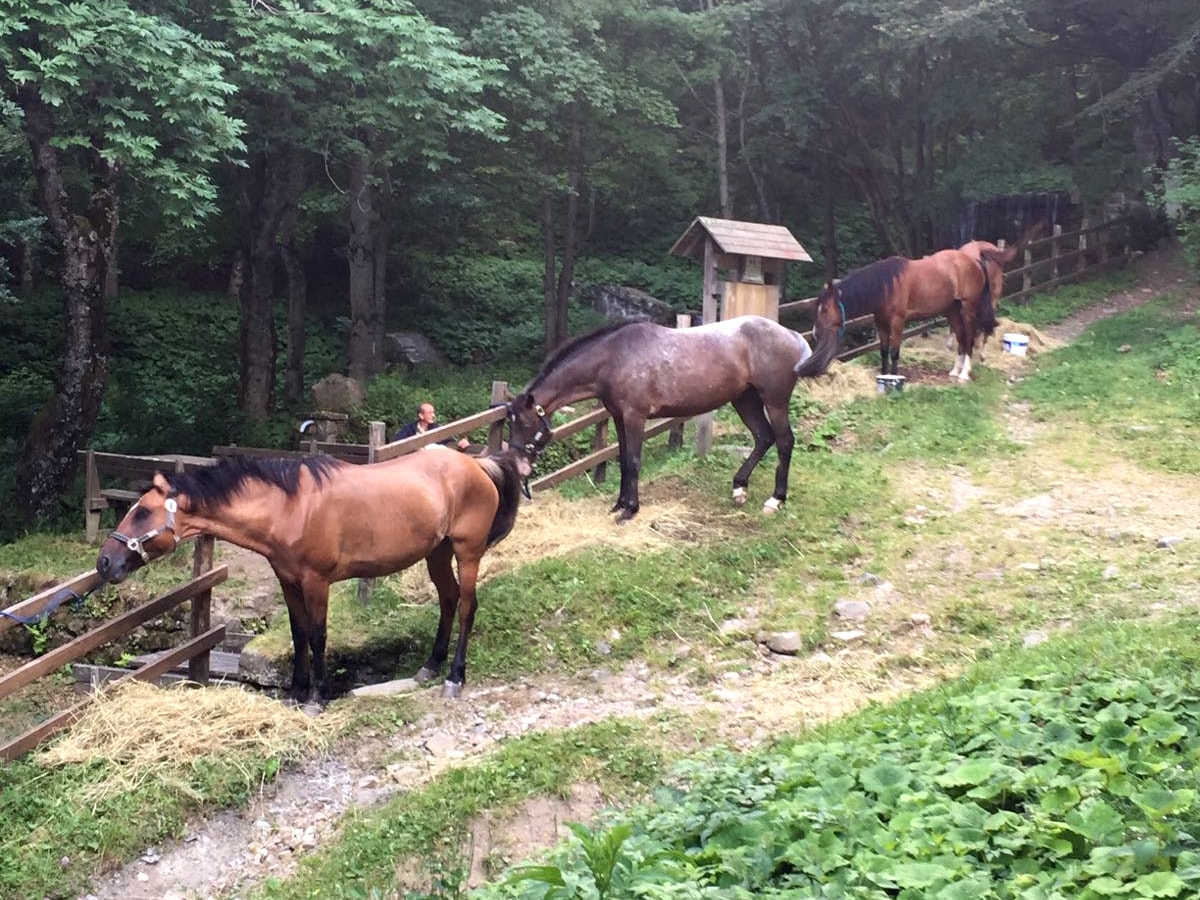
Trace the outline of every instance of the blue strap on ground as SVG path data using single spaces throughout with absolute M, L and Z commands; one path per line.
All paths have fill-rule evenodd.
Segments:
M 38 613 L 30 616 L 25 616 L 5 610 L 0 610 L 0 615 L 14 620 L 23 625 L 31 625 L 46 619 L 69 598 L 72 602 L 72 607 L 76 612 L 82 608 L 85 600 L 91 591 L 81 595 L 70 589 L 63 589 L 56 594 L 49 604 Z

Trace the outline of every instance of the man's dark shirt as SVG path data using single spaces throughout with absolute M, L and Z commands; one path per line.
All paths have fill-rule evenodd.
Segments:
M 392 442 L 412 437 L 420 433 L 418 429 L 419 420 L 412 420 L 399 428 L 392 438 Z M 448 438 L 437 443 L 448 446 L 454 443 L 454 438 Z M 435 428 L 439 427 L 438 423 L 434 423 L 430 428 Z

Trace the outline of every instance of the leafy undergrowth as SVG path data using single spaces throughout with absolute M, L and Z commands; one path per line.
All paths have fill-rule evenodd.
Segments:
M 577 840 L 557 852 L 552 865 L 519 869 L 478 897 L 755 897 L 974 900 L 1022 898 L 1180 897 L 1200 893 L 1200 854 L 1195 849 L 1200 816 L 1196 793 L 1200 755 L 1200 651 L 1190 637 L 1198 623 L 1194 616 L 1167 625 L 1092 632 L 988 663 L 971 677 L 894 705 L 867 711 L 803 738 L 747 757 L 723 755 L 690 762 L 677 773 L 676 787 L 663 789 L 655 805 L 636 811 L 603 833 L 577 829 Z

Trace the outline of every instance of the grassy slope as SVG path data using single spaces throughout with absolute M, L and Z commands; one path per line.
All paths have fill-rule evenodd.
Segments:
M 815 410 L 836 450 L 798 455 L 793 476 L 793 499 L 784 515 L 767 520 L 748 513 L 740 540 L 703 543 L 687 552 L 688 578 L 672 552 L 629 558 L 611 551 L 587 551 L 499 576 L 490 583 L 486 625 L 472 649 L 472 670 L 480 679 L 536 669 L 570 672 L 596 663 L 595 642 L 618 626 L 624 638 L 613 650 L 620 657 L 647 656 L 676 632 L 699 638 L 750 599 L 767 598 L 764 625 L 805 624 L 810 644 L 823 641 L 833 600 L 853 592 L 863 570 L 882 574 L 916 605 L 934 612 L 940 633 L 917 655 L 897 647 L 889 666 L 954 667 L 975 652 L 1004 653 L 1027 629 L 1073 616 L 1137 617 L 1141 606 L 1170 599 L 1182 566 L 1195 561 L 1186 546 L 1170 557 L 1120 543 L 1100 553 L 1066 528 L 1045 527 L 1028 557 L 997 533 L 986 509 L 913 516 L 914 493 L 952 477 L 991 478 L 1031 486 L 1038 479 L 1028 452 L 1008 442 L 998 422 L 1004 384 L 985 371 L 976 391 L 915 390 L 884 402 L 864 399 L 839 410 Z M 1074 398 L 1115 382 L 1106 368 L 1083 377 L 1070 349 L 1043 362 L 1044 373 L 1019 387 L 1042 417 L 1085 422 L 1100 445 L 1092 454 L 1123 454 L 1129 409 L 1100 403 L 1080 407 Z M 1154 400 L 1153 422 L 1186 422 L 1189 391 L 1158 391 L 1165 375 L 1186 380 L 1187 348 L 1177 341 L 1175 355 L 1161 355 L 1177 325 L 1164 310 L 1160 319 L 1148 318 L 1135 352 L 1160 355 L 1160 365 L 1139 382 L 1136 365 L 1129 366 L 1129 396 L 1146 395 Z M 146 808 L 161 810 L 146 829 L 118 815 L 97 817 L 97 834 L 82 842 L 76 867 L 105 854 L 120 859 L 139 843 L 176 828 L 190 801 L 154 795 L 140 798 Z M 733 469 L 732 461 L 716 456 L 692 465 L 667 464 L 691 502 L 716 504 Z M 15 802 L 50 783 L 67 787 L 85 773 L 44 773 L 23 765 L 6 771 L 0 789 Z M 965 535 L 975 535 L 970 548 L 974 567 L 1008 566 L 1006 577 L 998 584 L 958 579 L 947 559 Z M 314 864 L 355 895 L 338 858 L 359 853 L 352 845 L 363 842 L 396 849 L 368 827 Z M 74 867 L 52 887 L 51 867 L 28 861 L 11 876 L 34 892 L 59 890 L 82 870 Z M 517 778 L 513 794 L 495 795 L 485 780 L 469 790 L 477 799 L 464 801 L 473 810 L 511 803 L 526 790 L 544 790 L 545 783 Z M 61 814 L 46 815 L 46 848 L 76 839 Z M 1139 572 L 1138 588 L 1100 576 L 1112 559 Z M 1181 448 L 1164 463 L 1148 452 L 1140 454 L 1154 465 L 1193 471 Z M 908 614 L 904 607 L 881 614 L 881 629 L 868 639 L 886 645 L 886 627 Z M 1108 334 L 1089 356 L 1129 341 L 1127 327 Z M 431 624 L 418 618 L 400 627 L 424 642 Z M 556 780 L 560 789 L 573 779 L 570 750 Z M 22 835 L 10 831 L 0 836 L 0 847 L 14 848 Z M 1012 566 L 1020 558 L 1049 561 L 1029 571 Z M 411 849 L 422 846 L 419 834 L 393 839 Z M 751 655 L 754 646 L 742 643 L 721 652 Z M 237 794 L 223 787 L 214 799 L 223 803 Z M 287 897 L 292 888 L 279 885 L 271 890 Z M 651 765 L 629 783 L 643 783 Z M 1069 369 L 1074 380 L 1054 386 Z M 621 739 L 636 744 L 637 729 Z M 594 756 L 601 769 L 610 753 Z

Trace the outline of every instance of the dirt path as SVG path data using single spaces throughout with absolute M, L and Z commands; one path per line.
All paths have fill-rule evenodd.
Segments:
M 85 900 L 190 900 L 238 897 L 268 877 L 287 878 L 301 858 L 335 837 L 342 815 L 353 806 L 367 807 L 426 783 L 446 768 L 482 756 L 504 740 L 542 730 L 563 729 L 616 717 L 642 718 L 662 713 L 718 723 L 716 738 L 734 747 L 751 747 L 783 731 L 846 714 L 869 701 L 882 701 L 927 685 L 950 669 L 937 665 L 910 668 L 895 665 L 897 657 L 920 658 L 935 640 L 918 583 L 908 589 L 900 576 L 897 585 L 866 583 L 860 593 L 874 605 L 872 628 L 883 635 L 879 641 L 833 640 L 826 651 L 803 657 L 777 656 L 759 645 L 749 671 L 727 670 L 714 685 L 698 686 L 684 676 L 638 664 L 613 672 L 599 670 L 575 679 L 540 677 L 513 684 L 472 685 L 459 702 L 445 703 L 431 690 L 416 698 L 422 713 L 414 723 L 389 735 L 369 735 L 357 745 L 284 774 L 243 813 L 228 812 L 192 825 L 183 839 L 163 848 L 148 848 L 141 858 L 98 880 Z M 1019 544 L 1047 523 L 1103 533 L 1116 527 L 1147 540 L 1168 532 L 1200 537 L 1188 517 L 1174 515 L 1180 493 L 1200 494 L 1184 480 L 1145 475 L 1133 466 L 1106 467 L 1098 487 L 1091 474 L 1052 467 L 1047 490 L 1037 488 L 1005 501 L 995 486 L 974 484 L 965 473 L 941 471 L 913 484 L 913 522 L 939 515 L 964 515 L 987 509 Z M 583 790 L 567 808 L 538 806 L 506 822 L 493 822 L 476 832 L 474 877 L 482 877 L 481 859 L 500 847 L 503 856 L 519 857 L 555 839 L 555 829 L 535 831 L 533 821 L 583 820 L 605 803 L 599 792 Z M 1177 258 L 1152 255 L 1137 260 L 1139 284 L 1047 331 L 1059 342 L 1074 339 L 1089 323 L 1145 302 L 1182 282 L 1185 275 Z M 1044 436 L 1023 405 L 1010 404 L 1003 413 L 1011 432 L 1030 445 Z M 254 569 L 239 559 L 239 576 L 255 581 Z M 932 577 L 913 560 L 913 579 Z M 972 561 L 988 577 L 988 560 Z

